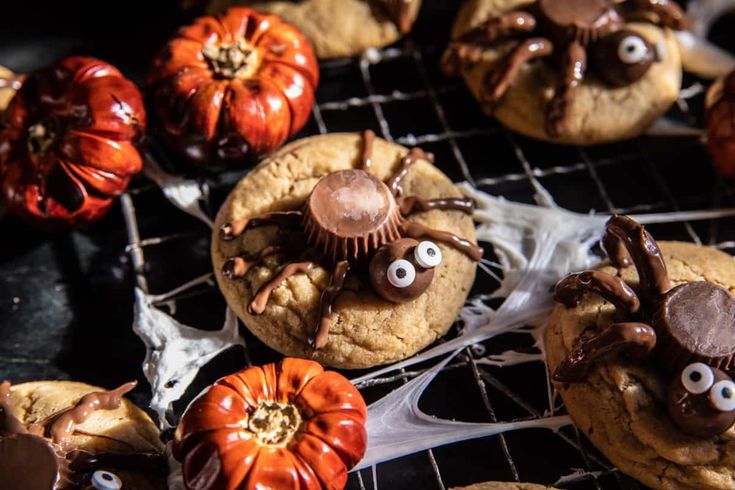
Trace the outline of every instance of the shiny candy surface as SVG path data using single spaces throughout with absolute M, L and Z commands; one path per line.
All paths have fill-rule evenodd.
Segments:
M 93 221 L 103 216 L 112 204 L 113 197 L 125 191 L 131 176 L 142 169 L 142 160 L 134 143 L 145 127 L 146 118 L 141 95 L 135 85 L 124 77 L 116 68 L 102 61 L 87 57 L 68 57 L 51 66 L 30 74 L 3 114 L 0 132 L 0 174 L 2 178 L 2 195 L 12 210 L 30 222 L 50 229 Z
M 233 8 L 215 17 L 203 17 L 183 28 L 168 42 L 155 59 L 148 81 L 153 90 L 156 110 L 163 134 L 172 147 L 190 159 L 202 164 L 218 163 L 231 164 L 241 163 L 250 155 L 267 153 L 277 148 L 291 135 L 302 128 L 309 118 L 319 77 L 318 66 L 311 45 L 296 28 L 283 22 L 276 16 L 262 14 L 247 8 Z
M 346 483 L 347 473 L 364 455 L 367 439 L 365 426 L 367 410 L 361 395 L 347 379 L 334 372 L 326 371 L 315 361 L 287 358 L 277 364 L 250 368 L 220 379 L 188 407 L 176 432 L 173 449 L 174 455 L 183 465 L 184 481 L 188 489 L 254 489 L 259 488 L 342 489 Z

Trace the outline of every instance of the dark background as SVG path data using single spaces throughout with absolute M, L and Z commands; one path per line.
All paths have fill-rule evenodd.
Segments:
M 437 155 L 437 165 L 456 181 L 471 177 L 483 190 L 522 202 L 532 202 L 529 168 L 562 206 L 581 212 L 655 212 L 735 206 L 733 185 L 715 176 L 699 138 L 641 138 L 631 141 L 585 149 L 542 144 L 508 132 L 482 115 L 459 81 L 443 79 L 436 66 L 459 2 L 451 0 L 424 0 L 421 16 L 410 38 L 397 44 L 404 54 L 370 67 L 373 88 L 368 88 L 355 60 L 322 64 L 322 82 L 317 95 L 328 131 L 381 129 L 374 107 L 362 103 L 343 110 L 329 109 L 329 103 L 398 91 L 420 94 L 408 101 L 380 104 L 392 136 L 405 143 L 413 135 L 437 134 L 446 136 L 421 146 Z M 128 242 L 119 202 L 106 218 L 84 230 L 51 234 L 37 232 L 12 216 L 0 219 L 0 376 L 16 383 L 39 379 L 74 379 L 109 388 L 134 378 L 141 382 L 132 397 L 144 407 L 150 392 L 140 370 L 145 348 L 131 330 L 134 278 L 126 246 Z M 110 61 L 136 82 L 142 83 L 151 57 L 176 28 L 194 15 L 177 9 L 177 2 L 156 0 L 119 2 L 45 2 L 26 0 L 0 5 L 0 63 L 18 72 L 33 70 L 68 54 L 88 54 Z M 579 468 L 597 475 L 564 488 L 639 488 L 636 483 L 615 471 L 570 427 L 559 434 L 542 431 L 528 431 L 457 444 L 377 466 L 378 488 L 440 488 L 492 479 L 533 481 L 549 484 Z M 468 421 L 510 420 L 540 416 L 547 407 L 543 368 L 539 363 L 501 369 L 476 364 L 479 353 L 469 350 L 436 379 L 422 400 L 422 409 L 434 415 Z M 169 205 L 158 189 L 143 177 L 135 178 L 131 191 L 142 239 L 162 238 L 160 243 L 144 247 L 146 276 L 152 293 L 162 293 L 210 270 L 208 228 Z M 201 287 L 179 300 L 176 317 L 188 324 L 211 329 L 221 327 L 225 303 L 215 287 Z M 733 252 L 730 241 L 735 239 L 735 220 L 651 226 L 656 238 L 703 241 Z M 251 362 L 257 365 L 280 357 L 247 333 L 248 353 L 233 349 L 204 371 L 190 391 L 194 392 L 218 377 Z M 211 215 L 231 188 L 233 175 L 193 170 L 162 152 L 161 159 L 209 184 L 212 190 Z M 506 335 L 485 344 L 488 353 L 531 346 L 527 336 Z M 690 110 L 672 109 L 672 118 L 701 127 L 701 96 L 690 101 Z M 362 391 L 369 402 L 400 385 L 399 378 Z M 373 475 L 367 470 L 350 478 L 350 488 L 372 488 Z M 725 42 L 731 22 L 727 17 L 716 28 L 712 39 Z M 474 293 L 487 291 L 495 284 L 482 272 Z M 319 133 L 313 119 L 299 136 Z M 461 171 L 457 148 L 469 167 L 469 176 Z M 437 115 L 437 103 L 444 111 L 448 128 Z M 447 138 L 447 128 L 459 134 Z M 697 82 L 689 76 L 683 86 Z

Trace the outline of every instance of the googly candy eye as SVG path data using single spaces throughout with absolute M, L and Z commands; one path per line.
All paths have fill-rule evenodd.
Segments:
M 605 83 L 614 87 L 620 87 L 629 85 L 641 79 L 649 70 L 662 53 L 652 44 L 639 34 L 631 30 L 619 30 L 603 37 L 591 46 L 590 57 L 590 70 Z
M 728 380 L 721 380 L 713 385 L 709 393 L 709 398 L 713 407 L 722 412 L 729 412 L 735 410 L 735 382 Z
M 420 266 L 426 268 L 433 268 L 439 265 L 442 260 L 442 253 L 438 246 L 432 242 L 428 241 L 421 241 L 416 247 L 414 251 L 415 259 Z
M 91 483 L 94 488 L 100 490 L 122 490 L 122 482 L 118 476 L 108 471 L 99 470 L 92 473 Z
M 630 64 L 640 63 L 650 56 L 648 44 L 638 35 L 630 35 L 621 39 L 617 52 L 618 58 L 625 63 Z
M 402 259 L 393 261 L 389 266 L 386 273 L 389 282 L 396 288 L 405 288 L 410 286 L 414 283 L 416 275 L 415 267 L 409 261 Z
M 714 374 L 711 368 L 705 364 L 700 362 L 689 364 L 682 372 L 681 377 L 681 383 L 688 392 L 692 394 L 700 394 L 704 393 L 712 387 L 714 382 Z

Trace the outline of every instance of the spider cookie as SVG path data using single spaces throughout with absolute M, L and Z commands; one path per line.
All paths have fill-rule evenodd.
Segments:
M 434 157 L 416 148 L 410 150 L 374 137 L 370 130 L 360 134 L 337 134 L 308 138 L 294 142 L 264 161 L 235 187 L 216 217 L 212 248 L 213 264 L 219 285 L 227 301 L 249 329 L 269 346 L 289 356 L 310 357 L 324 364 L 344 368 L 362 368 L 406 358 L 445 334 L 460 310 L 473 283 L 477 263 L 483 252 L 476 244 L 471 214 L 474 205 L 431 163 Z
M 2 488 L 30 490 L 94 489 L 103 490 L 133 489 L 140 490 L 166 489 L 167 468 L 157 427 L 146 414 L 122 396 L 134 388 L 135 383 L 127 383 L 109 392 L 83 383 L 67 381 L 38 381 L 11 386 L 9 382 L 0 383 L 0 480 Z
M 472 93 L 487 114 L 495 116 L 505 126 L 534 138 L 568 144 L 592 144 L 620 140 L 638 135 L 671 106 L 678 96 L 682 74 L 680 54 L 672 29 L 682 29 L 686 24 L 686 19 L 680 8 L 668 0 L 469 0 L 461 10 L 453 30 L 453 39 L 443 57 L 442 68 L 448 75 L 461 74 Z
M 657 243 L 641 225 L 626 216 L 615 216 L 608 223 L 603 243 L 611 265 L 568 276 L 557 285 L 555 299 L 560 303 L 551 314 L 546 335 L 547 363 L 558 390 L 577 427 L 621 470 L 655 489 L 692 488 L 723 489 L 735 487 L 735 386 L 733 379 L 735 363 L 735 258 L 714 249 L 678 242 Z
M 371 48 L 380 48 L 395 42 L 410 31 L 419 11 L 422 0 L 264 0 L 212 0 L 208 8 L 209 13 L 218 13 L 233 5 L 246 5 L 260 11 L 275 14 L 296 27 L 306 36 L 313 45 L 318 58 L 324 59 L 359 55 Z

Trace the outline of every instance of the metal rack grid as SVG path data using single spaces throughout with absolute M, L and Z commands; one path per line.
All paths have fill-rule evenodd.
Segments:
M 410 38 L 393 48 L 372 52 L 359 59 L 322 63 L 322 82 L 309 126 L 299 136 L 372 127 L 382 138 L 409 146 L 421 146 L 437 155 L 437 166 L 455 180 L 467 180 L 484 191 L 518 201 L 533 202 L 533 181 L 543 185 L 562 206 L 581 212 L 636 213 L 735 206 L 735 187 L 712 174 L 703 145 L 695 136 L 681 139 L 650 137 L 592 148 L 562 147 L 536 142 L 511 133 L 482 115 L 459 80 L 445 80 L 436 69 L 445 40 L 420 44 Z M 433 449 L 352 474 L 347 488 L 446 488 L 485 480 L 532 481 L 568 488 L 641 488 L 606 462 L 571 426 L 556 433 L 537 431 L 505 434 Z M 424 412 L 471 422 L 538 418 L 549 408 L 544 387 L 546 373 L 540 363 L 501 368 L 481 363 L 486 353 L 527 346 L 529 340 L 516 334 L 507 334 L 468 349 L 445 368 L 424 396 Z M 208 271 L 209 229 L 162 202 L 159 190 L 149 182 L 140 179 L 122 199 L 130 242 L 128 246 L 140 288 L 159 293 Z M 682 239 L 712 245 L 732 253 L 735 249 L 735 220 L 714 220 L 710 222 L 651 226 L 657 238 Z M 224 302 L 212 283 L 173 297 L 177 305 L 173 315 L 192 324 L 220 325 Z M 422 366 L 373 380 L 360 387 L 369 403 L 423 372 Z M 242 172 L 228 172 L 199 178 L 211 193 L 210 216 Z M 191 391 L 243 365 L 242 353 L 228 353 L 202 372 Z M 276 354 L 248 333 L 244 362 L 257 364 L 278 359 Z M 473 293 L 491 291 L 498 284 L 487 271 L 481 272 Z M 673 111 L 675 118 L 697 122 L 697 114 L 685 107 Z M 176 259 L 181 250 L 189 269 L 182 272 Z M 421 130 L 417 135 L 406 128 Z M 694 99 L 691 108 L 702 102 Z M 186 398 L 176 408 L 180 411 Z

